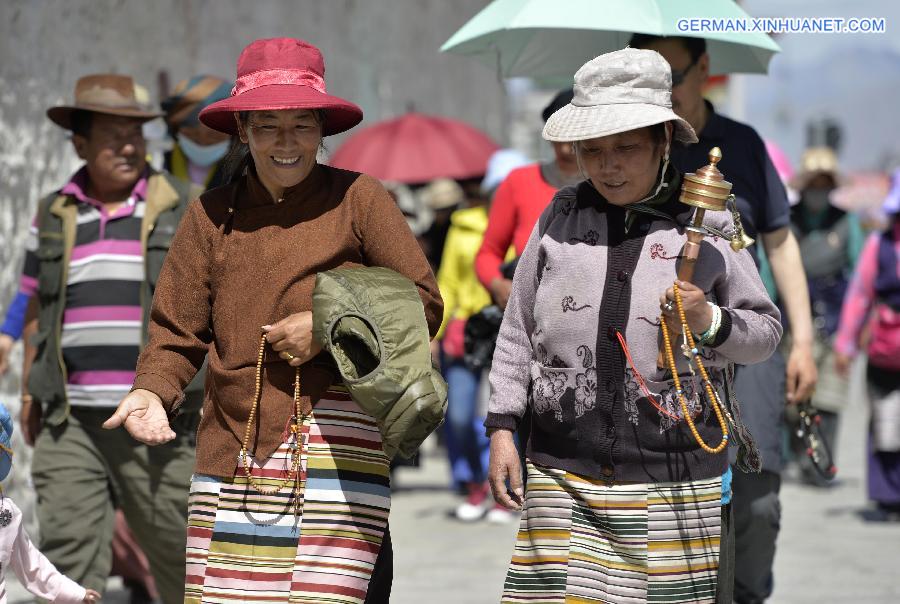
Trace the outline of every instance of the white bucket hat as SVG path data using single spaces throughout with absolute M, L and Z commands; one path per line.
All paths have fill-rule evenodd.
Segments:
M 547 120 L 542 133 L 544 139 L 554 142 L 572 142 L 607 136 L 671 121 L 674 126 L 674 139 L 686 143 L 696 143 L 698 139 L 692 127 L 671 109 L 671 68 L 664 58 L 656 51 L 627 48 L 596 57 L 581 67 L 574 76 L 574 98 L 570 103 L 557 111 Z

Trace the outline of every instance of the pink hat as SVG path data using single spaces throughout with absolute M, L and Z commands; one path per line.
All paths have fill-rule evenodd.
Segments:
M 273 38 L 254 41 L 243 50 L 238 60 L 236 82 L 229 98 L 211 104 L 200 113 L 200 121 L 211 128 L 230 134 L 237 134 L 233 112 L 260 110 L 319 109 L 326 113 L 323 135 L 331 135 L 348 130 L 362 121 L 363 113 L 358 106 L 340 98 L 327 94 L 324 78 L 324 62 L 321 52 L 314 46 L 302 40 L 290 38 Z

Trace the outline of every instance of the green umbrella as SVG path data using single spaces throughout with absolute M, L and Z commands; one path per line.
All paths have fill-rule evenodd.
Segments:
M 707 40 L 711 73 L 766 73 L 769 60 L 780 48 L 770 37 L 763 33 L 740 32 L 692 33 L 679 30 L 679 20 L 697 18 L 717 20 L 738 19 L 751 29 L 750 17 L 731 0 L 494 0 L 453 35 L 442 47 L 442 51 L 472 56 L 494 69 L 503 77 L 524 76 L 536 78 L 569 78 L 586 62 L 598 55 L 626 47 L 632 33 L 702 37 Z

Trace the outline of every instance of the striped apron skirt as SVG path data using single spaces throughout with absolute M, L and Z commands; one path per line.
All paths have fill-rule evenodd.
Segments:
M 502 603 L 574 604 L 579 603 L 631 604 L 646 603 L 715 603 L 721 529 L 721 478 L 678 483 L 612 483 L 591 479 L 527 462 L 528 475 L 524 509 L 513 556 L 506 579 Z
M 187 538 L 185 603 L 281 602 L 347 604 L 363 604 L 387 524 L 390 505 L 389 462 L 382 449 L 380 433 L 373 418 L 362 411 L 346 393 L 330 391 L 316 405 L 300 430 L 301 460 L 300 494 L 296 499 L 293 481 L 273 496 L 261 495 L 247 480 L 242 462 L 238 459 L 234 476 L 228 479 L 195 474 L 191 484 Z M 284 444 L 266 461 L 253 460 L 251 473 L 258 484 L 269 487 L 290 476 L 293 435 L 286 428 Z

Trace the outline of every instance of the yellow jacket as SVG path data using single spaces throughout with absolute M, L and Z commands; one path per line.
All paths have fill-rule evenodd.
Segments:
M 481 245 L 488 221 L 488 209 L 482 206 L 456 210 L 451 217 L 451 226 L 448 232 L 439 269 L 436 278 L 444 304 L 443 320 L 436 339 L 442 338 L 447 325 L 451 319 L 466 319 L 491 303 L 490 293 L 478 282 L 474 268 L 475 257 Z

